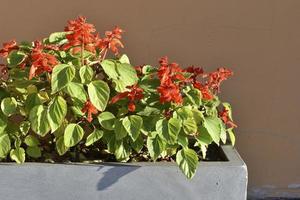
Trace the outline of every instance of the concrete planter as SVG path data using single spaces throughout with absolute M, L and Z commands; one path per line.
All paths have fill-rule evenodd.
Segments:
M 192 180 L 187 180 L 175 163 L 131 163 L 127 164 L 111 163 L 95 165 L 73 164 L 54 164 L 28 163 L 21 165 L 7 163 L 0 164 L 0 192 L 2 200 L 13 200 L 17 199 L 28 200 L 102 200 L 149 200 L 187 200 L 191 199 L 204 200 L 246 200 L 247 178 L 247 169 L 245 164 L 236 151 L 230 146 L 223 146 L 222 148 L 228 160 L 223 162 L 201 162 L 196 175 Z

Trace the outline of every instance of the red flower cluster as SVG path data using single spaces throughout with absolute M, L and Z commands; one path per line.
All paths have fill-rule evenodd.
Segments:
M 105 31 L 105 38 L 100 38 L 99 34 L 94 34 L 96 30 L 93 24 L 87 23 L 85 17 L 81 16 L 74 20 L 70 20 L 64 30 L 71 33 L 66 35 L 67 40 L 68 38 L 68 43 L 62 46 L 62 50 L 67 50 L 73 47 L 72 52 L 75 54 L 79 52 L 84 49 L 90 52 L 95 53 L 97 48 L 101 49 L 100 50 L 100 54 L 101 58 L 105 57 L 108 49 L 110 49 L 116 56 L 119 52 L 118 47 L 124 47 L 120 40 L 122 37 L 121 35 L 124 31 L 118 27 L 115 27 L 113 31 Z
M 214 91 L 220 92 L 219 91 L 221 82 L 228 79 L 229 77 L 233 75 L 233 72 L 231 70 L 224 68 L 218 68 L 217 71 L 210 73 L 206 76 L 208 76 L 208 81 L 207 85 Z
M 16 50 L 20 47 L 18 47 L 16 41 L 14 40 L 12 40 L 6 43 L 3 43 L 3 47 L 4 48 L 0 49 L 0 56 L 4 58 L 7 57 L 12 50 Z
M 229 69 L 223 68 L 218 68 L 217 71 L 207 74 L 204 73 L 203 69 L 198 67 L 191 66 L 184 70 L 185 71 L 192 74 L 189 79 L 188 78 L 186 82 L 188 82 L 192 83 L 194 87 L 200 90 L 204 99 L 206 100 L 210 100 L 214 97 L 212 92 L 219 92 L 220 85 L 222 81 L 227 80 L 227 78 L 234 74 Z M 204 84 L 198 80 L 199 76 L 203 77 L 201 78 L 206 78 L 207 76 L 208 80 Z
M 83 49 L 94 53 L 95 51 L 95 44 L 94 46 L 95 37 L 93 33 L 96 31 L 94 25 L 87 23 L 86 22 L 86 18 L 81 16 L 80 15 L 77 19 L 68 21 L 68 25 L 65 27 L 65 31 L 71 33 L 66 35 L 66 39 L 67 38 L 69 42 L 62 47 L 63 50 L 67 50 L 71 48 L 72 47 L 74 47 L 72 51 L 75 54 L 79 52 Z
M 208 85 L 200 83 L 202 82 L 197 81 L 194 84 L 193 82 L 193 86 L 199 90 L 201 91 L 202 97 L 203 99 L 207 100 L 211 100 L 215 97 L 214 96 L 211 92 L 208 86 Z
M 213 99 L 213 94 L 211 93 L 207 84 L 203 84 L 198 80 L 199 76 L 202 77 L 204 77 L 204 73 L 203 69 L 199 67 L 190 66 L 185 69 L 185 72 L 191 73 L 191 75 L 187 80 L 186 82 L 190 82 L 194 87 L 195 88 L 201 91 L 202 97 L 202 98 L 206 100 L 210 100 Z
M 128 98 L 129 102 L 128 105 L 128 109 L 130 112 L 134 112 L 136 108 L 135 103 L 135 101 L 141 100 L 144 96 L 143 93 L 143 89 L 139 87 L 136 85 L 129 87 L 130 91 L 128 91 L 121 93 L 118 94 L 111 99 L 110 103 L 114 104 L 115 103 L 121 99 L 126 98 Z
M 98 111 L 94 105 L 89 101 L 91 100 L 87 100 L 84 105 L 84 106 L 81 111 L 84 113 L 87 113 L 88 114 L 87 121 L 90 122 L 93 120 L 92 115 L 93 114 L 97 114 L 98 112 Z
M 237 126 L 237 125 L 233 123 L 234 122 L 230 119 L 229 115 L 228 110 L 227 111 L 224 107 L 223 110 L 220 112 L 218 114 L 222 121 L 227 125 L 232 128 L 236 128 Z
M 213 98 L 213 96 L 209 90 L 208 86 L 203 84 L 198 80 L 199 76 L 202 77 L 204 76 L 204 72 L 202 68 L 198 67 L 190 66 L 183 71 L 190 73 L 191 75 L 187 80 L 186 78 L 186 83 L 191 83 L 194 87 L 195 88 L 201 91 L 201 92 L 203 99 L 208 100 L 214 99 Z
M 58 62 L 55 56 L 51 55 L 52 54 L 44 53 L 43 50 L 44 48 L 51 49 L 55 49 L 55 47 L 53 46 L 48 46 L 44 47 L 40 41 L 35 41 L 34 43 L 34 47 L 31 54 L 32 64 L 29 73 L 29 80 L 33 79 L 32 78 L 41 74 L 44 72 L 47 72 L 51 73 L 54 66 L 58 64 Z
M 173 102 L 178 104 L 182 103 L 183 100 L 180 91 L 180 86 L 179 82 L 181 81 L 185 81 L 186 79 L 183 75 L 182 73 L 183 71 L 177 63 L 168 63 L 168 59 L 167 57 L 163 57 L 159 60 L 160 66 L 157 73 L 160 80 L 160 85 L 157 89 L 160 95 L 160 102 L 162 103 L 169 102 Z
M 103 53 L 102 57 L 105 57 L 106 51 L 109 49 L 116 55 L 120 54 L 119 53 L 118 47 L 124 48 L 124 46 L 121 41 L 122 36 L 121 34 L 125 31 L 116 26 L 113 30 L 114 31 L 106 31 L 105 34 L 106 37 L 102 39 L 98 36 L 97 35 L 96 43 L 97 41 L 96 46 L 100 48 L 102 53 Z

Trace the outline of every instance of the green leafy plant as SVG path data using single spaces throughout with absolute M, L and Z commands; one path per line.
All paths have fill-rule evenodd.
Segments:
M 170 63 L 166 57 L 160 58 L 158 67 L 147 65 L 133 67 L 128 58 L 125 54 L 121 55 L 118 50 L 124 46 L 121 40 L 124 31 L 117 27 L 110 31 L 105 32 L 105 36 L 101 38 L 92 24 L 87 23 L 83 16 L 76 19 L 69 21 L 64 31 L 53 33 L 47 38 L 32 43 L 24 42 L 17 44 L 14 40 L 3 44 L 0 55 L 7 60 L 7 64 L 0 64 L 1 79 L 0 94 L 1 105 L 0 120 L 0 157 L 2 161 L 14 161 L 22 164 L 25 160 L 42 162 L 89 161 L 97 160 L 106 161 L 175 161 L 185 175 L 190 179 L 194 176 L 199 160 L 205 159 L 208 146 L 213 143 L 217 144 L 226 143 L 228 134 L 233 145 L 235 141 L 233 130 L 236 126 L 232 120 L 231 106 L 227 103 L 222 103 L 217 96 L 221 83 L 233 74 L 227 68 L 218 68 L 216 72 L 205 73 L 202 68 L 191 66 L 182 69 L 177 63 Z

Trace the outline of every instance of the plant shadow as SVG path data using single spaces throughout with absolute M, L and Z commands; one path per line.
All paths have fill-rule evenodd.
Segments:
M 97 186 L 97 190 L 102 191 L 106 189 L 116 183 L 119 179 L 128 174 L 140 168 L 140 166 L 133 165 L 109 164 L 108 165 L 104 165 L 100 167 L 99 167 L 97 171 L 100 171 L 103 175 L 103 177 L 98 181 Z M 107 170 L 103 172 L 102 173 L 103 170 Z

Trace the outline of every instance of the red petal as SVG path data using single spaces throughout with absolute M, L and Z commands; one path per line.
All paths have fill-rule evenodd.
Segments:
M 125 93 L 120 93 L 113 97 L 110 102 L 112 104 L 116 103 L 118 101 L 123 98 L 127 97 L 128 93 L 129 92 L 123 92 Z
M 136 108 L 135 104 L 133 102 L 129 102 L 128 106 L 128 110 L 131 112 L 134 112 Z

